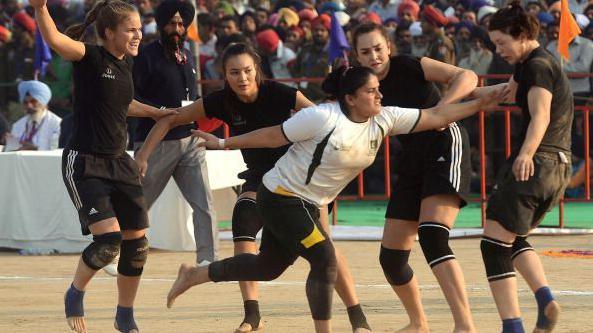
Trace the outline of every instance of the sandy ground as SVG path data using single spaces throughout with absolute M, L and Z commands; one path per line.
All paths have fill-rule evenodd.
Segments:
M 136 318 L 143 332 L 232 332 L 242 319 L 242 303 L 237 283 L 207 284 L 195 287 L 179 298 L 172 310 L 165 308 L 165 296 L 176 274 L 179 263 L 195 261 L 194 254 L 153 251 L 150 256 L 135 308 Z M 0 332 L 68 332 L 63 310 L 63 293 L 68 286 L 78 257 L 73 255 L 37 257 L 20 256 L 13 252 L 0 252 Z M 379 242 L 337 242 L 338 246 L 348 258 L 363 307 L 375 332 L 393 332 L 407 323 L 407 318 L 401 305 L 385 281 L 378 260 Z M 593 260 L 587 259 L 542 257 L 549 279 L 564 310 L 557 332 L 593 332 Z M 260 286 L 260 304 L 266 332 L 314 332 L 306 300 L 304 284 L 308 269 L 307 262 L 300 260 L 277 280 Z M 452 246 L 464 270 L 474 318 L 480 332 L 500 332 L 500 323 L 486 281 L 479 250 L 479 239 L 452 240 Z M 116 298 L 116 280 L 100 272 L 90 286 L 85 300 L 88 332 L 113 332 L 113 321 Z M 451 332 L 453 324 L 450 312 L 435 279 L 428 268 L 418 245 L 412 254 L 411 262 L 422 288 L 424 306 L 433 332 Z M 532 237 L 531 242 L 541 252 L 552 249 L 570 249 L 593 250 L 593 236 L 557 236 L 553 237 Z M 525 283 L 519 278 L 520 300 L 527 331 L 531 331 L 535 321 L 536 303 Z M 334 299 L 333 332 L 351 332 L 344 306 L 336 295 Z M 232 254 L 232 242 L 221 242 L 222 257 Z

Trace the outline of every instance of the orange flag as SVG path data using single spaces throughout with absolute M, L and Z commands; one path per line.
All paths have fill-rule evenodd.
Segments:
M 557 51 L 568 61 L 570 56 L 569 51 L 569 45 L 575 37 L 577 37 L 581 32 L 580 28 L 572 15 L 569 8 L 568 0 L 561 0 L 561 12 L 559 32 L 558 42 L 558 46 Z
M 195 42 L 200 42 L 199 33 L 198 35 L 197 18 L 189 27 L 187 33 L 187 37 Z

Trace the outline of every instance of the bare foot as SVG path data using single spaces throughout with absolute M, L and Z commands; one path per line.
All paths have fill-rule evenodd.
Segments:
M 557 301 L 553 300 L 545 307 L 544 313 L 547 319 L 548 323 L 547 328 L 539 328 L 536 326 L 533 331 L 533 333 L 551 333 L 554 329 L 561 311 L 561 309 Z
M 412 324 L 408 324 L 408 325 L 401 329 L 395 332 L 398 333 L 429 333 L 429 331 L 428 326 L 420 326 Z
M 243 322 L 235 331 L 234 333 L 245 333 L 257 331 L 263 329 L 263 325 L 260 320 L 259 326 L 255 328 L 253 328 L 251 324 Z
M 84 317 L 67 317 L 67 322 L 71 330 L 76 332 L 79 333 L 87 333 Z
M 182 264 L 179 269 L 177 278 L 170 290 L 167 297 L 167 307 L 171 308 L 176 298 L 193 286 L 204 283 L 210 281 L 208 275 L 208 266 L 197 267 L 186 264 Z

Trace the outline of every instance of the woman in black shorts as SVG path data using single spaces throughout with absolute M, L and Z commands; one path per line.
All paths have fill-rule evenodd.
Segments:
M 39 28 L 45 40 L 62 58 L 73 62 L 74 97 L 73 133 L 67 148 L 63 151 L 62 168 L 63 178 L 71 198 L 78 212 L 83 235 L 93 234 L 93 241 L 83 252 L 72 283 L 65 295 L 65 313 L 70 328 L 77 332 L 87 332 L 84 318 L 83 301 L 85 289 L 96 272 L 120 255 L 117 281 L 119 294 L 115 325 L 120 332 L 132 333 L 138 331 L 133 314 L 133 305 L 148 252 L 148 243 L 145 235 L 148 219 L 137 166 L 126 150 L 126 116 L 149 116 L 156 118 L 170 113 L 133 101 L 132 57 L 136 55 L 141 38 L 141 21 L 136 8 L 123 1 L 99 1 L 87 15 L 84 23 L 69 28 L 66 35 L 59 32 L 49 14 L 45 0 L 30 0 Z M 85 44 L 78 41 L 87 27 L 94 23 L 104 46 Z
M 486 97 L 462 104 L 444 105 L 425 110 L 381 106 L 380 100 L 379 81 L 370 69 L 363 67 L 340 68 L 330 74 L 323 84 L 323 90 L 337 98 L 338 102 L 328 103 L 303 109 L 280 125 L 265 128 L 224 140 L 207 133 L 196 131 L 197 135 L 205 139 L 204 145 L 212 149 L 236 148 L 279 147 L 293 142 L 288 150 L 264 176 L 257 193 L 258 209 L 263 219 L 262 243 L 259 255 L 243 254 L 212 263 L 207 267 L 193 267 L 184 264 L 180 267 L 177 279 L 170 290 L 167 300 L 168 307 L 172 305 L 176 298 L 192 286 L 210 281 L 259 280 L 271 280 L 277 278 L 300 256 L 309 261 L 310 269 L 306 284 L 306 291 L 316 332 L 331 332 L 331 302 L 336 275 L 336 265 L 333 245 L 319 220 L 319 207 L 330 203 L 352 179 L 365 168 L 372 164 L 385 136 L 442 127 L 448 123 L 471 115 L 481 108 L 496 102 L 496 96 Z
M 428 324 L 422 306 L 418 283 L 407 261 L 417 235 L 425 257 L 439 283 L 452 312 L 455 324 L 455 332 L 475 332 L 462 271 L 448 243 L 449 235 L 461 207 L 467 205 L 464 196 L 469 189 L 470 165 L 469 141 L 465 129 L 458 124 L 452 123 L 443 129 L 397 136 L 403 147 L 402 156 L 395 162 L 397 177 L 387 209 L 380 255 L 380 262 L 387 280 L 402 302 L 411 321 L 401 332 L 428 332 Z M 411 56 L 390 56 L 391 51 L 387 33 L 382 26 L 372 23 L 359 26 L 353 33 L 353 45 L 358 62 L 363 66 L 371 68 L 380 79 L 380 88 L 383 95 L 382 105 L 389 106 L 424 108 L 455 102 L 470 94 L 476 87 L 477 77 L 474 73 L 425 57 L 419 59 Z M 449 85 L 442 98 L 434 82 Z
M 507 90 L 509 103 L 515 102 L 521 109 L 523 119 L 520 137 L 509 158 L 499 173 L 495 187 L 489 199 L 481 248 L 489 284 L 501 319 L 504 333 L 524 333 L 518 300 L 515 268 L 520 272 L 535 295 L 538 311 L 534 333 L 552 332 L 557 321 L 560 309 L 551 292 L 539 257 L 526 239 L 530 231 L 539 225 L 546 214 L 562 197 L 571 175 L 571 129 L 574 113 L 573 96 L 567 76 L 556 59 L 537 40 L 539 33 L 539 22 L 526 13 L 520 5 L 515 3 L 500 10 L 491 17 L 489 28 L 489 35 L 499 55 L 516 68 L 508 83 L 479 89 L 486 92 L 501 86 Z
M 211 94 L 180 110 L 179 116 L 165 118 L 153 128 L 142 147 L 136 155 L 136 159 L 143 173 L 150 154 L 169 129 L 181 124 L 206 117 L 215 117 L 222 120 L 228 124 L 234 136 L 265 127 L 278 125 L 290 118 L 292 111 L 313 105 L 302 93 L 295 89 L 280 83 L 262 80 L 259 57 L 252 48 L 244 44 L 239 43 L 230 46 L 224 51 L 222 60 L 225 77 L 225 88 Z M 272 169 L 277 160 L 288 150 L 289 144 L 274 148 L 248 149 L 240 150 L 248 169 L 238 176 L 246 181 L 233 211 L 232 224 L 235 254 L 246 253 L 257 253 L 256 235 L 262 227 L 262 221 L 256 207 L 256 192 L 265 173 Z M 367 322 L 354 289 L 354 284 L 345 259 L 338 254 L 338 282 L 335 288 L 347 307 L 353 330 L 358 333 L 369 332 L 370 328 Z M 245 317 L 236 332 L 249 332 L 261 328 L 261 318 L 259 313 L 257 283 L 249 281 L 241 281 L 240 286 L 244 302 Z M 323 230 L 329 230 L 327 213 L 323 213 Z

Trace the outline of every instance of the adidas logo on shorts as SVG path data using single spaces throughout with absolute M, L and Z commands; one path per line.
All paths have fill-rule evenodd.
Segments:
M 99 213 L 95 208 L 91 208 L 91 210 L 90 210 L 88 215 L 91 216 L 89 215 L 93 215 Z
M 445 160 L 446 159 L 442 156 L 436 160 L 438 161 L 436 162 L 444 162 Z

